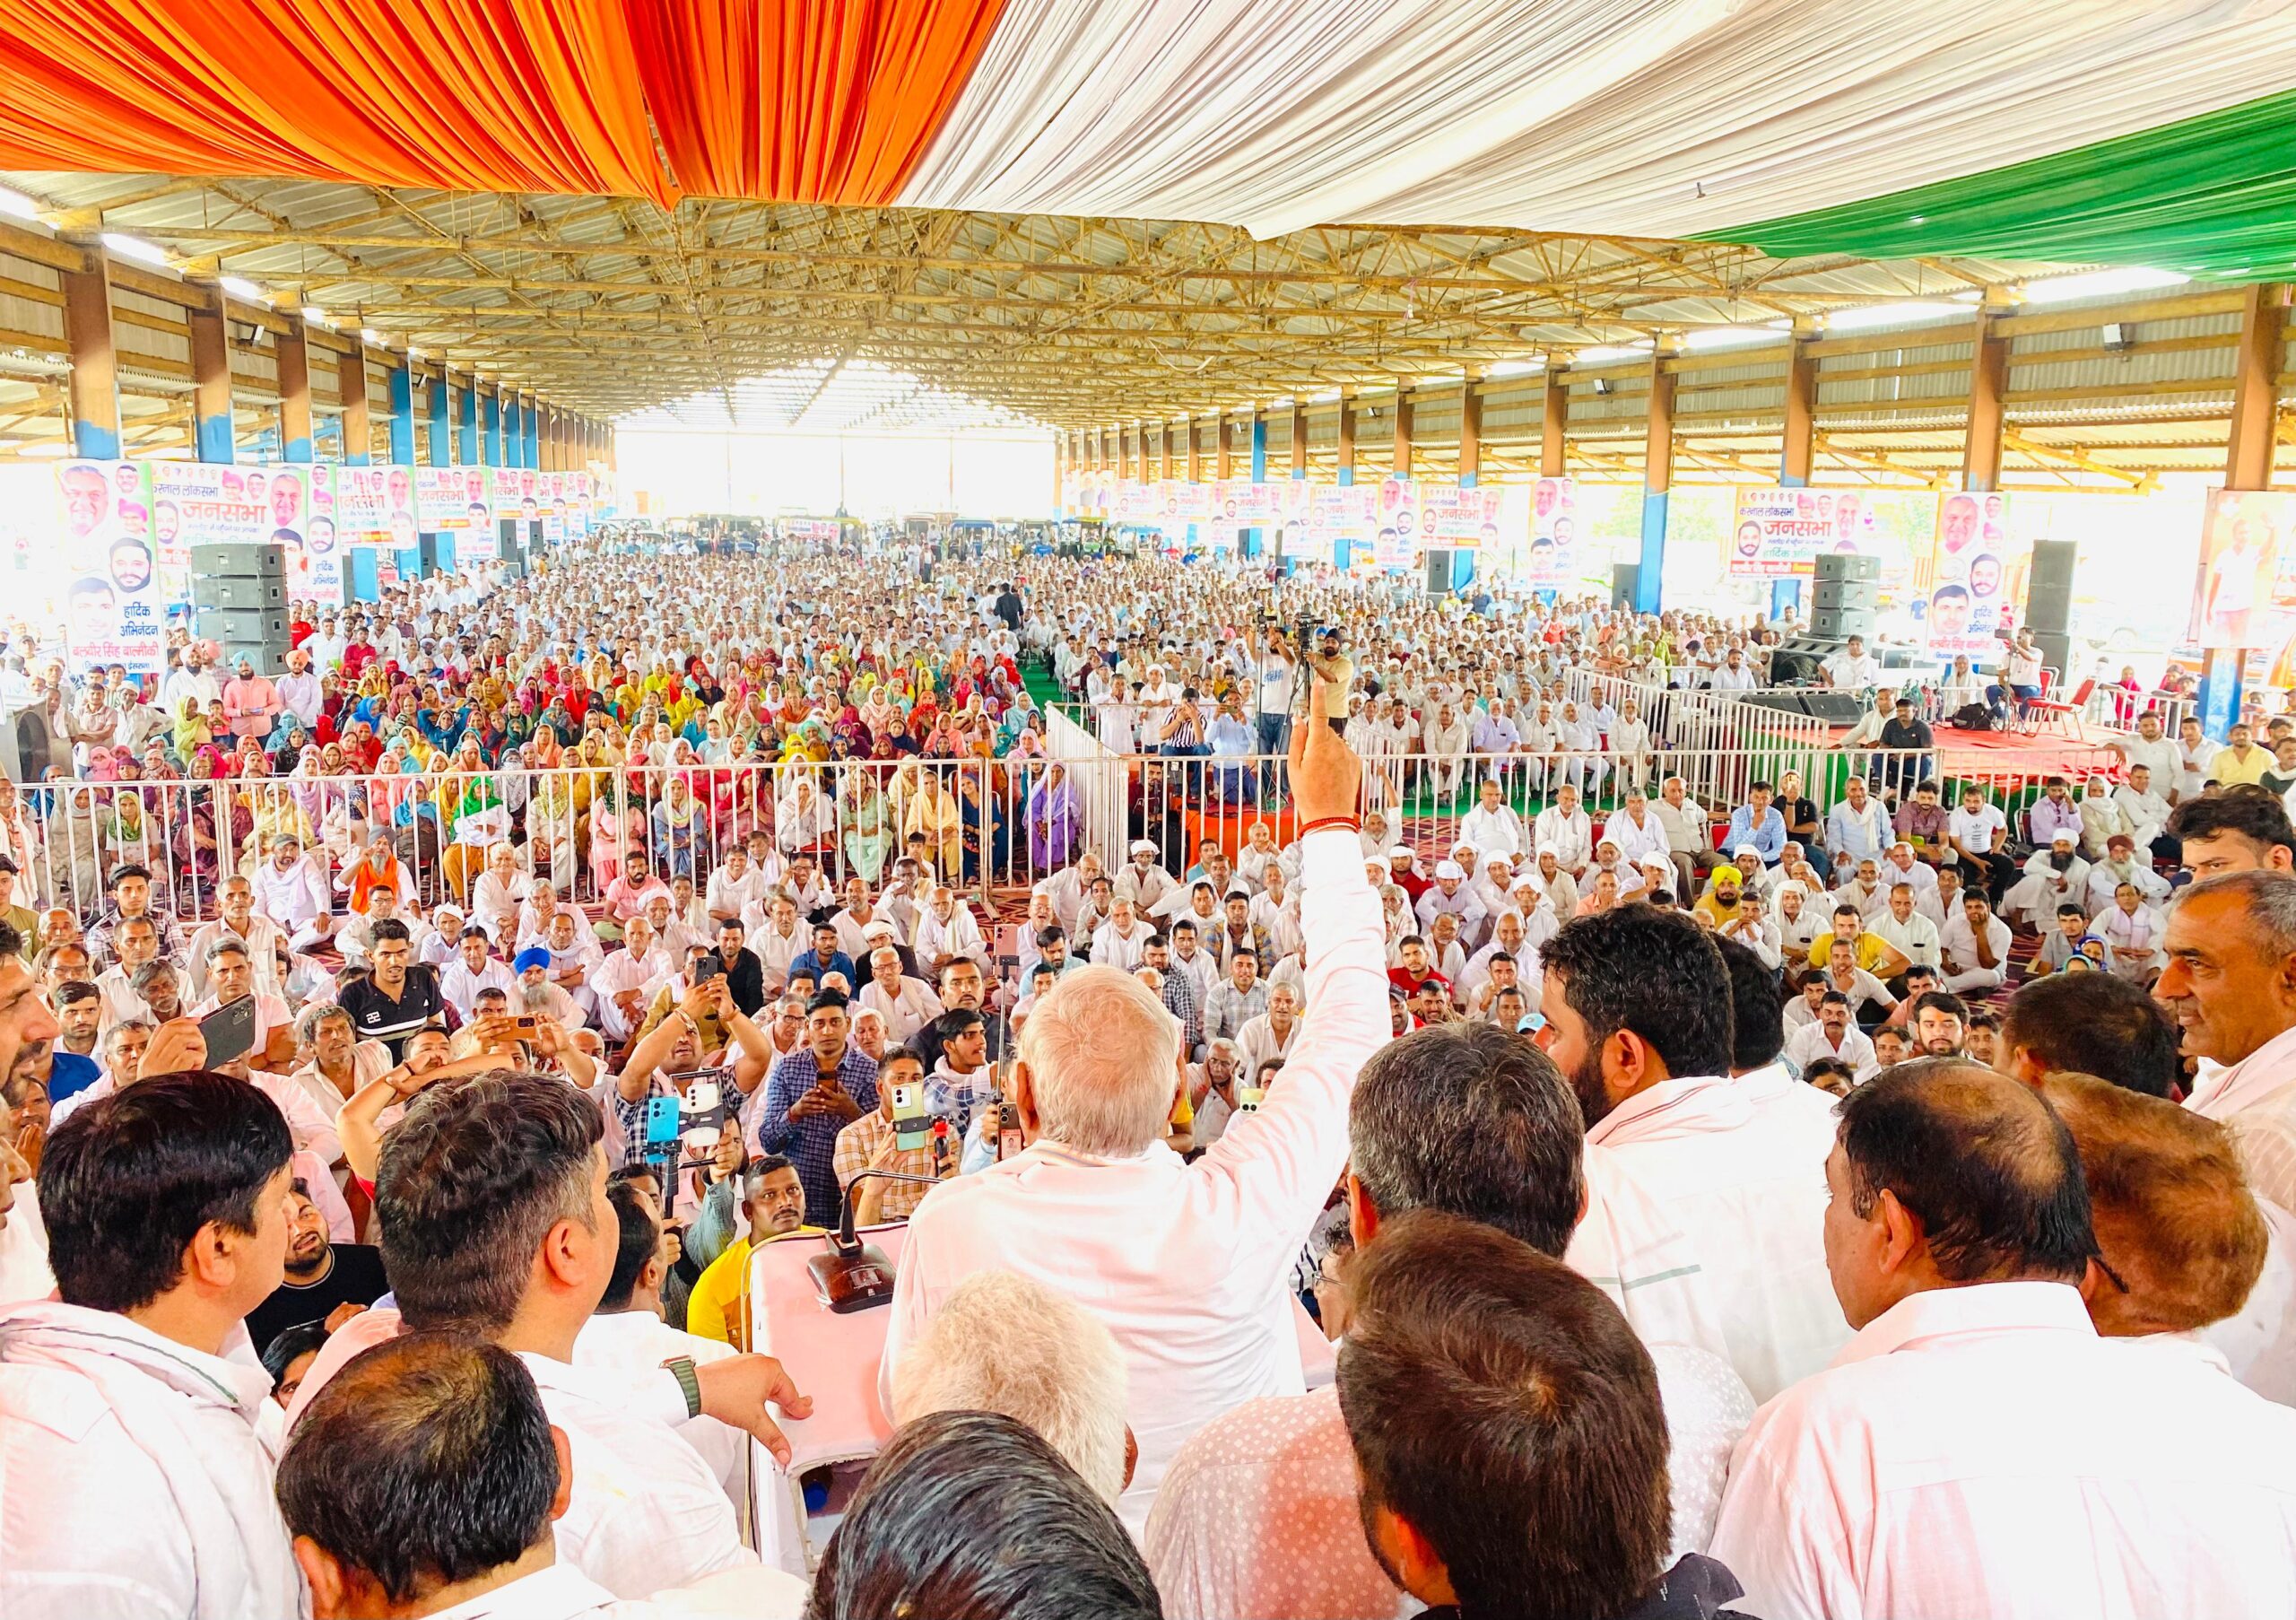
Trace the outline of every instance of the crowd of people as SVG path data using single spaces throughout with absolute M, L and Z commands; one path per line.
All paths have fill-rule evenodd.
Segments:
M 2283 721 L 2201 751 L 2134 715 L 2112 779 L 2046 782 L 2029 806 L 1858 773 L 1822 808 L 1790 774 L 1703 805 L 1622 705 L 1570 761 L 1488 741 L 1588 660 L 1662 679 L 1744 666 L 1768 630 L 1493 597 L 1432 604 L 1342 581 L 1118 560 L 664 558 L 596 551 L 533 578 L 425 580 L 368 607 L 302 614 L 290 669 L 228 682 L 211 727 L 201 648 L 185 641 L 161 690 L 30 661 L 59 753 L 0 816 L 0 1614 L 74 1616 L 749 1614 L 1256 1616 L 2239 1615 L 2296 1606 L 2296 758 Z M 893 1432 L 872 1461 L 802 1480 L 839 1502 L 835 1531 L 805 1576 L 758 1561 L 750 1442 L 785 1464 L 811 1399 L 770 1354 L 749 1278 L 766 1245 L 822 1246 L 840 1222 L 904 1224 L 876 1394 Z M 1064 804 L 1031 675 L 1131 727 L 1140 753 L 1253 753 L 1239 841 L 1178 837 L 1143 766 L 1118 865 Z M 1467 738 L 1430 813 L 1388 771 L 1396 727 Z M 157 707 L 166 735 L 95 736 Z

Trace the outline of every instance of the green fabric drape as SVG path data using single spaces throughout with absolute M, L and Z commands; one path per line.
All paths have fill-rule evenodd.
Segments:
M 1846 205 L 1708 233 L 1703 240 L 1749 244 L 1780 258 L 1839 253 L 1878 258 L 1952 256 L 1997 259 L 2136 265 L 2230 280 L 2282 280 L 2296 276 L 2296 91 L 2288 91 L 2216 112 L 2037 159 Z

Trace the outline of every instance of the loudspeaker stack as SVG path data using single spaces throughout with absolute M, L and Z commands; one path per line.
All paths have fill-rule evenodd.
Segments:
M 271 675 L 283 672 L 290 645 L 283 547 L 265 542 L 230 542 L 192 546 L 191 558 L 195 634 L 220 645 L 225 666 L 234 666 L 242 656 L 251 660 L 257 674 Z
M 2077 542 L 2037 539 L 2033 546 L 2025 620 L 2041 650 L 2044 664 L 2063 673 L 2068 682 L 2074 678 L 2070 665 L 2070 627 Z
M 1814 558 L 1812 613 L 1808 633 L 1822 640 L 1840 641 L 1852 635 L 1873 640 L 1879 576 L 1879 558 L 1872 555 L 1827 553 Z

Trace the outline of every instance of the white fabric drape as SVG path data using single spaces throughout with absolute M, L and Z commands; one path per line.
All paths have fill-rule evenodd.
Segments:
M 2096 0 L 2068 8 L 1956 0 L 1885 7 L 1841 0 L 1308 0 L 1281 6 L 1236 0 L 1012 0 L 978 65 L 900 200 L 905 205 L 1233 222 L 1265 237 L 1323 222 L 1458 223 L 1605 234 L 1692 235 L 1972 173 L 2223 108 L 2286 87 L 2285 62 L 2296 57 L 2296 8 L 2280 0 Z

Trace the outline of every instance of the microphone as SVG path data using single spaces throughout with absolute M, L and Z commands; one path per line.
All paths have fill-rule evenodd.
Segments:
M 876 1180 L 939 1186 L 938 1177 L 868 1168 L 857 1173 L 847 1185 L 843 1210 L 837 1232 L 823 1235 L 824 1250 L 806 1262 L 821 1303 L 832 1313 L 846 1314 L 891 1303 L 895 1278 L 893 1264 L 879 1247 L 861 1241 L 856 1231 L 854 1190 L 865 1180 Z

